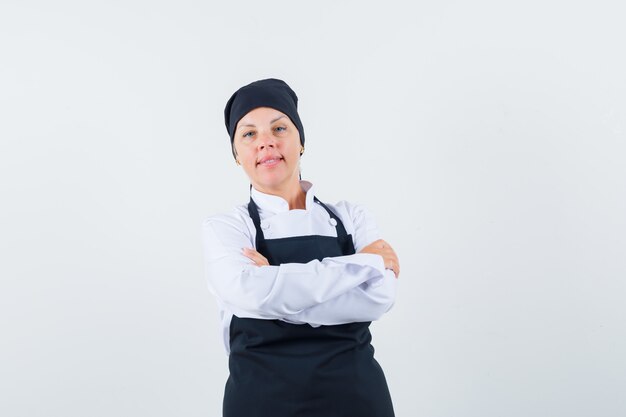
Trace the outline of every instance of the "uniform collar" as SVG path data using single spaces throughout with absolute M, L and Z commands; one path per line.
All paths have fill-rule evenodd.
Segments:
M 289 211 L 289 204 L 285 199 L 279 196 L 264 193 L 259 191 L 253 186 L 250 191 L 251 196 L 259 209 L 270 212 L 275 214 Z M 313 206 L 314 188 L 311 182 L 304 180 L 300 180 L 300 185 L 302 189 L 306 194 L 305 201 L 305 209 L 308 210 Z

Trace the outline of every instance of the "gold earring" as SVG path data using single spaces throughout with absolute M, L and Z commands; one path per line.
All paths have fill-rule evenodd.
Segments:
M 239 167 L 241 165 L 240 161 L 237 159 L 236 158 L 236 163 Z
M 303 145 L 301 148 L 300 155 L 303 155 L 305 149 Z

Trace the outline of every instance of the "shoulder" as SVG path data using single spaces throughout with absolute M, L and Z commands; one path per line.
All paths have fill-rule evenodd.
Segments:
M 364 204 L 352 202 L 345 200 L 341 200 L 333 204 L 326 204 L 332 210 L 345 222 L 347 221 L 355 224 L 359 224 L 365 221 L 374 221 L 374 216 L 371 210 L 367 208 Z
M 326 204 L 330 209 L 337 214 L 344 224 L 346 228 L 347 233 L 352 234 L 355 245 L 355 249 L 358 251 L 365 246 L 380 238 L 378 229 L 373 212 L 363 204 L 352 202 L 345 200 L 341 200 L 333 204 Z
M 205 235 L 219 240 L 223 243 L 228 243 L 229 240 L 234 239 L 240 240 L 243 236 L 251 240 L 254 236 L 254 226 L 248 214 L 247 203 L 235 207 L 230 211 L 207 216 L 202 219 L 202 230 Z

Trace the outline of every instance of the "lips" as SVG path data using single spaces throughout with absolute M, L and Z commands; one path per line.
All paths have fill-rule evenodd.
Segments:
M 272 166 L 284 159 L 278 155 L 269 155 L 260 159 L 257 163 L 257 165 L 270 166 Z

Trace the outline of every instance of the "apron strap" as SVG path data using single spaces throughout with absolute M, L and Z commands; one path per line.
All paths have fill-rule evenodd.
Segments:
M 264 253 L 264 244 L 265 240 L 263 232 L 260 223 L 260 218 L 257 206 L 251 196 L 248 206 L 248 212 L 255 226 L 256 232 L 256 248 L 260 253 Z
M 314 201 L 321 205 L 328 213 L 329 214 L 331 218 L 335 219 L 336 223 L 337 236 L 343 238 L 347 237 L 347 233 L 343 223 L 333 211 L 331 210 L 315 196 L 314 197 Z
M 264 248 L 264 243 L 265 239 L 263 231 L 261 227 L 261 222 L 257 206 L 251 196 L 248 206 L 248 211 L 256 229 L 256 247 L 258 251 L 260 248 Z M 344 225 L 340 218 L 314 195 L 314 201 L 322 206 L 328 213 L 330 217 L 336 221 L 336 226 L 337 237 L 345 239 L 347 235 L 347 233 Z

